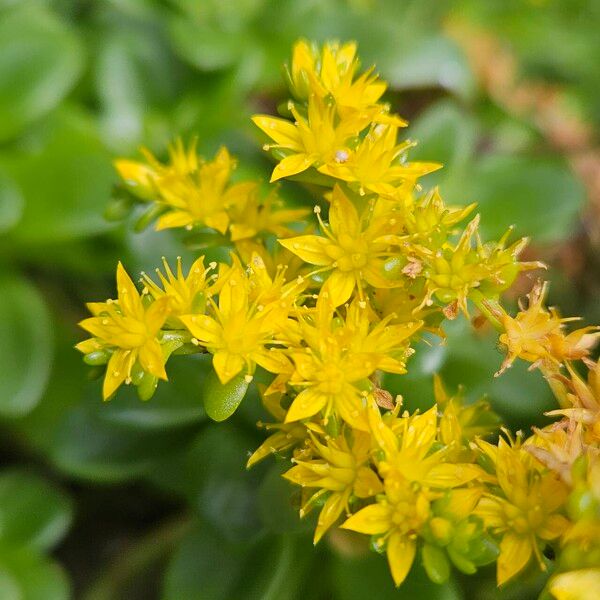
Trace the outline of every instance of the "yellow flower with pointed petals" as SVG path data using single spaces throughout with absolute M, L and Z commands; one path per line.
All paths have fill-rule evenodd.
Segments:
M 237 163 L 225 147 L 220 148 L 213 161 L 203 161 L 196 153 L 196 139 L 193 139 L 187 151 L 180 139 L 169 148 L 170 160 L 168 164 L 162 164 L 147 150 L 143 150 L 146 163 L 118 159 L 115 164 L 119 173 L 130 190 L 142 198 L 154 201 L 165 210 L 156 223 L 156 230 L 177 227 L 207 226 L 225 234 L 230 222 L 228 211 L 239 204 L 246 202 L 248 195 L 254 193 L 259 184 L 252 182 L 230 183 L 231 175 Z
M 161 185 L 168 185 L 172 181 L 183 178 L 196 171 L 198 167 L 198 157 L 196 152 L 197 138 L 193 138 L 187 151 L 180 137 L 168 147 L 169 157 L 169 164 L 161 164 L 148 149 L 142 148 L 141 152 L 146 159 L 146 163 L 124 159 L 119 159 L 115 161 L 114 165 L 129 190 L 137 196 L 145 200 L 159 200 Z
M 464 485 L 486 475 L 478 465 L 467 463 L 454 463 L 448 461 L 450 450 L 447 446 L 434 452 L 434 445 L 438 443 L 439 427 L 437 405 L 422 414 L 416 414 L 409 417 L 396 417 L 389 426 L 381 416 L 378 409 L 372 408 L 369 412 L 370 429 L 375 440 L 384 453 L 384 457 L 378 462 L 378 470 L 384 478 L 392 475 L 410 483 L 427 488 L 448 489 Z
M 370 401 L 368 393 L 372 386 L 368 379 L 377 369 L 400 373 L 404 364 L 397 358 L 393 358 L 395 351 L 399 349 L 406 356 L 407 340 L 419 325 L 391 327 L 381 329 L 376 326 L 369 331 L 369 320 L 366 309 L 357 308 L 352 320 L 344 323 L 337 318 L 327 296 L 322 293 L 317 303 L 316 313 L 310 318 L 298 313 L 299 339 L 304 343 L 299 347 L 293 347 L 287 351 L 294 364 L 295 369 L 289 381 L 291 386 L 302 390 L 293 401 L 286 416 L 286 423 L 308 418 L 322 412 L 325 424 L 332 415 L 336 415 L 356 429 L 369 430 L 365 408 Z M 351 344 L 352 331 L 361 330 L 360 340 Z
M 278 304 L 266 306 L 250 303 L 249 298 L 248 280 L 239 263 L 235 263 L 226 273 L 226 280 L 219 292 L 218 306 L 211 298 L 209 302 L 214 316 L 202 314 L 193 314 L 181 316 L 181 320 L 199 343 L 207 348 L 213 355 L 213 366 L 221 382 L 225 384 L 246 368 L 246 374 L 252 377 L 257 363 L 270 372 L 277 373 L 288 368 L 289 362 L 280 351 L 268 348 L 274 343 L 274 334 L 279 325 L 279 321 L 287 316 L 287 311 Z
M 238 242 L 245 239 L 252 238 L 260 234 L 270 233 L 280 238 L 292 236 L 294 232 L 287 224 L 300 221 L 309 214 L 309 210 L 304 208 L 295 209 L 282 207 L 282 201 L 273 189 L 263 201 L 260 197 L 260 191 L 257 185 L 247 196 L 245 202 L 241 202 L 231 208 L 229 212 L 231 220 L 229 230 L 232 242 Z
M 387 87 L 387 83 L 379 79 L 372 68 L 357 76 L 360 64 L 356 55 L 357 47 L 355 42 L 340 44 L 336 42 L 330 42 L 323 45 L 320 52 L 316 47 L 301 39 L 294 45 L 291 66 L 288 70 L 290 88 L 293 96 L 301 101 L 306 101 L 312 93 L 320 97 L 333 99 L 340 117 L 346 118 L 358 112 L 369 112 L 373 120 L 392 123 L 404 127 L 407 123 L 395 115 L 388 115 L 388 106 L 378 103 Z
M 216 263 L 212 264 L 206 269 L 204 265 L 204 257 L 199 258 L 191 265 L 187 277 L 183 273 L 181 256 L 177 258 L 177 265 L 176 276 L 172 271 L 166 259 L 163 256 L 164 275 L 157 267 L 156 272 L 161 283 L 162 287 L 156 283 L 146 274 L 142 273 L 142 280 L 151 296 L 156 300 L 168 296 L 171 300 L 170 306 L 171 310 L 167 322 L 175 328 L 181 328 L 182 324 L 177 317 L 195 312 L 205 305 L 210 291 L 211 280 L 207 276 L 211 269 L 216 267 Z
M 144 371 L 166 381 L 165 363 L 158 335 L 170 312 L 170 297 L 164 297 L 154 301 L 149 306 L 145 306 L 135 286 L 120 262 L 117 268 L 117 282 L 118 300 L 101 303 L 92 303 L 88 305 L 94 316 L 83 320 L 79 325 L 95 337 L 80 343 L 75 348 L 85 353 L 102 348 L 112 351 L 107 367 L 103 387 L 103 398 L 108 399 L 122 383 L 130 381 L 132 369 L 137 362 Z
M 544 300 L 548 290 L 548 282 L 536 284 L 528 296 L 528 306 L 513 317 L 498 307 L 493 307 L 493 311 L 504 330 L 498 339 L 507 348 L 507 356 L 502 364 L 498 375 L 510 367 L 517 357 L 547 368 L 552 368 L 565 361 L 576 360 L 586 357 L 600 338 L 599 327 L 586 327 L 564 335 L 564 324 L 579 318 L 561 318 L 556 309 L 544 307 Z
M 369 116 L 360 114 L 341 121 L 337 119 L 335 106 L 313 94 L 309 99 L 306 118 L 300 114 L 294 104 L 290 102 L 290 108 L 295 120 L 294 124 L 285 119 L 262 115 L 255 115 L 251 120 L 276 143 L 265 147 L 267 149 L 273 148 L 285 151 L 288 155 L 280 161 L 273 171 L 271 178 L 271 182 L 303 172 L 312 166 L 318 167 L 324 164 L 335 161 L 337 157 L 346 156 L 348 152 L 348 140 L 356 135 L 370 123 Z
M 161 195 L 160 202 L 168 208 L 167 212 L 158 219 L 156 227 L 158 230 L 177 227 L 207 226 L 225 234 L 230 222 L 228 210 L 237 204 L 245 201 L 248 195 L 253 192 L 258 184 L 254 182 L 244 182 L 230 185 L 230 176 L 237 163 L 223 146 L 217 153 L 213 161 L 200 163 L 197 170 L 185 177 L 159 183 Z
M 357 287 L 360 299 L 364 298 L 363 290 L 366 283 L 374 287 L 391 287 L 402 284 L 383 277 L 385 260 L 394 254 L 390 251 L 390 240 L 384 223 L 375 221 L 364 226 L 356 208 L 337 185 L 334 189 L 329 211 L 329 225 L 325 225 L 321 220 L 321 229 L 325 236 L 306 235 L 280 240 L 280 244 L 310 264 L 332 271 L 323 287 L 334 306 L 339 306 L 349 300 L 353 292 Z
M 418 536 L 432 516 L 431 502 L 443 495 L 442 491 L 463 485 L 481 476 L 483 471 L 476 465 L 443 463 L 448 453 L 444 450 L 432 451 L 437 439 L 437 409 L 435 406 L 424 414 L 410 417 L 396 417 L 394 429 L 387 425 L 376 407 L 370 407 L 369 412 L 370 427 L 374 440 L 384 453 L 384 457 L 376 463 L 379 473 L 383 477 L 385 494 L 378 497 L 377 502 L 362 509 L 348 519 L 341 527 L 375 536 L 375 545 L 386 549 L 388 561 L 396 587 L 404 581 L 412 565 L 416 553 Z
M 309 497 L 301 511 L 301 516 L 307 514 L 321 497 L 327 497 L 320 512 L 314 536 L 314 544 L 318 542 L 326 532 L 338 519 L 344 510 L 349 514 L 349 501 L 353 495 L 358 498 L 369 498 L 383 491 L 383 486 L 376 474 L 369 466 L 371 447 L 371 438 L 366 432 L 352 431 L 352 442 L 348 441 L 348 432 L 344 431 L 335 438 L 328 437 L 322 443 L 313 433 L 309 447 L 313 454 L 312 458 L 294 460 L 296 465 L 284 474 L 285 478 L 298 485 L 309 488 L 318 488 L 316 492 Z
M 510 445 L 501 438 L 496 447 L 479 439 L 478 444 L 483 453 L 494 463 L 499 487 L 498 493 L 486 493 L 478 503 L 475 513 L 482 518 L 486 527 L 502 538 L 500 544 L 500 554 L 497 564 L 497 581 L 500 586 L 523 570 L 534 554 L 542 571 L 546 568 L 542 556 L 544 546 L 564 533 L 569 525 L 568 520 L 561 513 L 569 491 L 558 475 L 543 468 L 520 444 Z
M 417 490 L 397 476 L 391 476 L 384 480 L 385 495 L 380 496 L 377 503 L 369 505 L 350 517 L 341 527 L 361 533 L 376 536 L 375 543 L 378 547 L 385 548 L 391 573 L 396 586 L 400 586 L 408 574 L 415 558 L 417 546 L 417 536 L 431 517 L 431 501 L 436 497 L 427 490 Z
M 363 194 L 367 191 L 379 194 L 383 196 L 394 196 L 398 185 L 406 183 L 409 187 L 413 186 L 418 178 L 441 168 L 442 164 L 423 162 L 402 162 L 402 157 L 413 144 L 409 142 L 397 144 L 397 136 L 398 126 L 378 124 L 373 126 L 365 137 L 356 148 L 345 154 L 339 154 L 334 161 L 319 167 L 319 171 L 332 177 L 351 183 L 358 184 L 360 193 Z
M 363 109 L 377 103 L 385 91 L 388 84 L 378 79 L 371 69 L 354 79 L 360 63 L 356 55 L 357 47 L 355 41 L 341 44 L 334 42 L 324 44 L 320 52 L 303 39 L 294 44 L 290 73 L 293 91 L 298 99 L 306 100 L 310 92 L 316 92 L 323 96 L 330 94 L 341 108 Z

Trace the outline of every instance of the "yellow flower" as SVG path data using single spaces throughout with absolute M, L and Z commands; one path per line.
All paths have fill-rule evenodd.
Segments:
M 322 411 L 325 424 L 331 415 L 336 415 L 355 428 L 364 430 L 368 429 L 365 411 L 368 394 L 373 385 L 367 379 L 378 369 L 399 372 L 402 362 L 389 357 L 400 347 L 406 355 L 406 341 L 421 324 L 376 327 L 369 331 L 369 321 L 366 309 L 355 308 L 357 315 L 348 322 L 341 324 L 326 296 L 322 294 L 317 304 L 316 315 L 311 319 L 299 314 L 299 333 L 304 346 L 286 351 L 294 363 L 295 369 L 289 381 L 290 386 L 303 389 L 293 401 L 286 416 L 286 423 L 308 418 Z M 362 337 L 351 344 L 352 331 L 358 331 Z
M 555 308 L 544 308 L 544 300 L 548 290 L 548 282 L 542 284 L 538 282 L 528 295 L 528 307 L 512 317 L 501 309 L 496 308 L 496 316 L 504 329 L 499 341 L 507 347 L 507 356 L 497 374 L 500 374 L 510 367 L 516 358 L 521 358 L 536 365 L 540 364 L 545 367 L 552 368 L 565 361 L 576 360 L 587 357 L 599 338 L 600 334 L 597 327 L 587 327 L 574 331 L 567 335 L 564 334 L 564 324 L 579 318 L 561 318 Z
M 158 183 L 161 194 L 160 202 L 169 210 L 159 218 L 156 226 L 157 230 L 175 227 L 207 226 L 225 234 L 230 222 L 228 210 L 240 203 L 245 201 L 248 195 L 253 192 L 258 184 L 254 182 L 244 182 L 230 185 L 230 177 L 236 163 L 226 148 L 222 147 L 217 153 L 213 161 L 199 164 L 198 169 L 188 176 Z
M 80 326 L 95 337 L 76 345 L 77 349 L 85 353 L 102 348 L 112 351 L 107 367 L 103 388 L 103 399 L 108 399 L 122 383 L 130 381 L 132 369 L 137 361 L 144 371 L 166 381 L 167 377 L 164 367 L 165 362 L 158 335 L 170 312 L 170 297 L 164 297 L 154 301 L 149 306 L 145 306 L 136 288 L 120 262 L 117 268 L 117 282 L 118 300 L 101 303 L 92 303 L 88 305 L 94 316 L 80 321 Z
M 349 514 L 349 501 L 353 495 L 359 498 L 369 498 L 383 490 L 381 482 L 373 470 L 368 466 L 371 448 L 371 439 L 369 434 L 355 430 L 352 434 L 352 443 L 348 443 L 347 434 L 343 432 L 335 438 L 327 437 L 325 443 L 321 443 L 314 434 L 311 438 L 310 448 L 314 456 L 310 459 L 295 459 L 296 465 L 284 474 L 285 478 L 303 487 L 318 488 L 317 492 L 310 496 L 301 511 L 301 517 L 306 514 L 320 498 L 327 497 L 320 512 L 314 536 L 314 544 L 318 542 L 324 534 L 337 520 L 344 510 Z
M 367 506 L 348 519 L 341 527 L 363 533 L 378 536 L 374 543 L 381 548 L 385 547 L 391 572 L 397 587 L 403 582 L 413 563 L 417 546 L 417 537 L 431 517 L 431 502 L 443 495 L 442 491 L 463 485 L 481 476 L 482 470 L 477 465 L 444 463 L 447 452 L 443 450 L 433 451 L 437 433 L 437 410 L 435 406 L 422 415 L 396 418 L 396 428 L 388 427 L 376 407 L 369 410 L 369 418 L 372 435 L 385 455 L 377 464 L 379 473 L 384 479 L 385 495 L 378 497 L 377 503 Z
M 408 574 L 415 558 L 417 546 L 417 536 L 431 516 L 431 501 L 434 497 L 429 491 L 415 489 L 397 476 L 393 475 L 385 479 L 385 495 L 380 497 L 377 503 L 369 505 L 350 517 L 341 527 L 369 535 L 380 536 L 375 539 L 375 544 L 379 547 L 385 548 L 391 573 L 396 586 L 400 586 Z
M 231 222 L 229 229 L 232 241 L 235 242 L 254 237 L 259 234 L 271 233 L 280 238 L 292 236 L 295 232 L 286 225 L 290 223 L 301 221 L 310 212 L 306 209 L 287 209 L 281 207 L 282 203 L 275 190 L 271 191 L 264 200 L 260 199 L 259 187 L 255 187 L 247 196 L 245 200 L 232 207 L 230 214 Z
M 137 196 L 145 200 L 158 200 L 160 196 L 160 185 L 168 185 L 172 181 L 183 178 L 196 171 L 198 167 L 198 157 L 196 152 L 197 138 L 193 139 L 186 150 L 181 139 L 179 138 L 168 148 L 169 154 L 169 164 L 161 164 L 148 149 L 142 147 L 142 153 L 146 159 L 146 163 L 124 159 L 115 160 L 115 167 L 129 190 Z
M 483 519 L 486 527 L 496 534 L 501 536 L 500 553 L 497 564 L 497 581 L 500 586 L 525 568 L 534 554 L 537 558 L 540 568 L 546 570 L 541 553 L 546 543 L 557 538 L 567 529 L 569 522 L 560 512 L 567 497 L 567 488 L 557 475 L 542 468 L 529 453 L 518 444 L 513 446 L 500 438 L 497 447 L 479 439 L 478 446 L 494 464 L 499 488 L 498 493 L 486 493 L 479 502 L 475 513 Z
M 306 100 L 311 92 L 316 93 L 323 97 L 331 95 L 342 112 L 346 109 L 362 110 L 376 104 L 386 90 L 387 83 L 379 81 L 372 68 L 355 79 L 359 64 L 356 54 L 357 46 L 355 42 L 340 44 L 333 42 L 324 44 L 320 53 L 306 41 L 300 40 L 294 45 L 290 73 L 293 92 L 299 100 Z
M 327 294 L 335 307 L 347 302 L 356 287 L 360 298 L 364 298 L 363 290 L 365 282 L 374 287 L 392 287 L 399 284 L 383 277 L 385 259 L 392 255 L 385 222 L 374 221 L 364 227 L 356 208 L 337 185 L 334 189 L 329 211 L 329 226 L 320 221 L 324 236 L 305 235 L 279 241 L 282 245 L 308 263 L 332 271 L 322 289 Z
M 312 94 L 308 102 L 307 117 L 302 116 L 291 102 L 290 108 L 295 120 L 294 124 L 284 119 L 261 115 L 252 116 L 253 122 L 265 133 L 274 140 L 275 144 L 266 146 L 266 149 L 274 148 L 283 150 L 287 154 L 274 169 L 271 178 L 271 182 L 303 172 L 312 166 L 318 167 L 347 155 L 349 139 L 355 136 L 370 123 L 370 117 L 363 115 L 357 115 L 341 121 L 337 119 L 335 106 Z
M 143 151 L 147 164 L 124 160 L 115 161 L 116 168 L 128 187 L 135 193 L 147 199 L 154 200 L 165 212 L 159 218 L 156 225 L 157 230 L 175 227 L 207 226 L 225 234 L 230 222 L 228 211 L 237 205 L 246 201 L 248 195 L 255 192 L 258 184 L 254 182 L 244 182 L 231 185 L 230 179 L 236 163 L 224 146 L 218 151 L 213 161 L 205 162 L 196 155 L 196 139 L 194 139 L 186 150 L 180 139 L 169 149 L 170 159 L 169 164 L 162 164 L 147 150 Z
M 404 182 L 412 187 L 418 178 L 441 168 L 439 163 L 416 162 L 412 163 L 401 161 L 403 156 L 412 143 L 406 142 L 396 145 L 398 126 L 378 124 L 373 126 L 357 148 L 346 153 L 338 153 L 335 161 L 321 166 L 318 170 L 325 174 L 344 181 L 358 184 L 360 193 L 364 194 L 366 190 L 382 195 L 394 196 L 396 186 Z
M 289 363 L 280 351 L 268 349 L 275 341 L 273 336 L 279 325 L 279 321 L 287 316 L 287 310 L 283 309 L 279 303 L 266 306 L 250 303 L 248 280 L 238 262 L 226 271 L 226 280 L 219 292 L 218 307 L 212 299 L 208 300 L 214 316 L 199 314 L 183 315 L 180 319 L 199 343 L 207 348 L 213 355 L 213 366 L 219 378 L 224 385 L 246 367 L 247 376 L 252 376 L 256 363 L 271 372 L 278 373 L 286 369 Z
M 208 269 L 204 267 L 204 257 L 198 258 L 191 266 L 187 276 L 184 277 L 181 257 L 177 257 L 177 275 L 174 274 L 168 264 L 167 260 L 163 257 L 165 276 L 157 267 L 156 272 L 163 287 L 157 284 L 146 274 L 142 272 L 142 280 L 151 296 L 156 300 L 165 297 L 169 297 L 171 310 L 167 322 L 175 328 L 181 328 L 181 323 L 178 318 L 179 316 L 201 311 L 206 302 L 210 287 L 210 280 L 207 276 L 211 269 L 216 268 L 216 263 L 211 263 Z

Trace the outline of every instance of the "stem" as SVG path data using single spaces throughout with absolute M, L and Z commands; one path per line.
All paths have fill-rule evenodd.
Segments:
M 170 551 L 181 538 L 189 531 L 192 521 L 187 515 L 159 525 L 156 529 L 133 544 L 123 555 L 119 555 L 114 563 L 108 567 L 104 574 L 97 579 L 83 596 L 83 600 L 112 600 L 119 597 L 119 589 L 126 584 L 138 573 L 157 561 Z
M 496 316 L 495 316 L 493 308 L 497 307 L 498 313 L 501 309 L 500 304 L 496 301 L 488 300 L 477 290 L 471 290 L 469 297 L 482 314 L 498 332 L 503 333 L 505 330 L 503 326 Z

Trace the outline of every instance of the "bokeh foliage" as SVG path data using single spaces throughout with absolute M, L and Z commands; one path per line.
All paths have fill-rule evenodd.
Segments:
M 160 155 L 172 137 L 198 135 L 201 151 L 211 153 L 224 142 L 239 156 L 242 175 L 265 180 L 270 169 L 249 119 L 254 112 L 272 109 L 282 96 L 281 66 L 296 38 L 357 40 L 364 64 L 374 63 L 392 86 L 388 98 L 396 111 L 410 119 L 409 136 L 420 141 L 412 157 L 443 162 L 446 168 L 429 176 L 427 185 L 439 184 L 449 202 L 479 202 L 485 236 L 496 237 L 513 223 L 519 235 L 533 236 L 533 255 L 558 264 L 553 293 L 569 312 L 597 320 L 598 275 L 561 259 L 595 252 L 581 230 L 593 230 L 594 211 L 581 218 L 587 195 L 583 180 L 574 173 L 573 146 L 559 141 L 537 117 L 535 99 L 555 102 L 564 121 L 585 132 L 581 149 L 593 144 L 600 114 L 599 89 L 600 6 L 592 0 L 439 1 L 435 0 L 162 0 L 0 0 L 0 406 L 5 468 L 0 474 L 0 598 L 63 599 L 74 593 L 98 600 L 112 598 L 215 599 L 378 598 L 530 598 L 540 586 L 539 580 L 496 593 L 490 572 L 465 587 L 459 580 L 442 587 L 429 583 L 418 567 L 400 591 L 393 590 L 382 561 L 364 551 L 353 538 L 337 535 L 313 551 L 305 524 L 299 521 L 277 464 L 246 472 L 246 454 L 261 441 L 254 424 L 261 416 L 255 390 L 228 424 L 209 423 L 201 405 L 207 358 L 172 360 L 173 384 L 162 385 L 151 402 L 142 403 L 127 389 L 109 404 L 101 404 L 98 381 L 89 381 L 73 346 L 81 337 L 76 328 L 85 299 L 112 297 L 114 264 L 121 257 L 131 272 L 154 267 L 162 256 L 191 258 L 177 234 L 131 231 L 135 215 L 124 223 L 103 218 L 107 207 L 114 217 L 119 204 L 109 202 L 116 177 L 110 162 L 115 155 L 131 155 L 143 143 Z M 529 428 L 554 403 L 543 381 L 520 365 L 499 379 L 491 379 L 501 359 L 492 338 L 458 323 L 449 329 L 448 346 L 419 348 L 407 376 L 387 378 L 386 386 L 403 395 L 409 408 L 432 404 L 432 374 L 439 371 L 451 388 L 463 383 L 472 399 L 486 393 L 511 428 Z M 471 59 L 481 37 L 496 43 L 512 56 L 516 93 L 533 81 L 539 90 L 525 111 L 488 83 L 491 76 L 507 82 L 507 65 L 489 60 L 484 74 Z M 156 505 L 149 513 L 127 509 L 137 524 L 118 533 L 90 527 L 92 518 L 111 520 L 111 506 L 124 507 L 134 493 L 136 503 Z M 283 192 L 310 206 L 309 193 L 292 185 Z M 83 567 L 72 557 L 79 552 L 90 558 Z M 75 527 L 62 544 L 74 514 Z M 124 545 L 115 551 L 114 537 Z

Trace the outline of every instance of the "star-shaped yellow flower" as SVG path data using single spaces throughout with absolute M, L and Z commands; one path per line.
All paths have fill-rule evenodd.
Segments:
M 170 297 L 158 298 L 148 306 L 144 305 L 138 291 L 120 262 L 117 268 L 117 282 L 118 300 L 87 304 L 94 316 L 80 321 L 80 326 L 94 336 L 75 347 L 82 352 L 88 353 L 98 349 L 107 349 L 112 352 L 107 366 L 103 389 L 103 399 L 108 399 L 122 383 L 130 381 L 132 369 L 137 361 L 142 369 L 158 378 L 166 380 L 165 363 L 158 335 L 170 312 Z
M 356 207 L 337 185 L 334 189 L 329 211 L 329 225 L 321 224 L 324 236 L 304 235 L 279 241 L 282 245 L 308 263 L 330 270 L 330 274 L 322 289 L 329 294 L 330 300 L 334 306 L 339 306 L 349 300 L 356 287 L 362 300 L 364 284 L 385 288 L 400 284 L 384 277 L 384 264 L 387 257 L 392 256 L 389 232 L 381 221 L 374 221 L 365 226 L 360 217 Z
M 336 160 L 336 157 L 348 155 L 348 139 L 355 136 L 370 123 L 369 115 L 359 114 L 341 121 L 337 118 L 335 106 L 313 94 L 309 99 L 306 117 L 300 114 L 294 104 L 290 102 L 290 109 L 296 121 L 293 123 L 285 119 L 262 115 L 252 117 L 253 122 L 265 133 L 274 140 L 275 144 L 266 147 L 284 150 L 287 154 L 274 169 L 271 178 L 271 182 L 303 172 L 312 166 L 316 167 Z
M 351 435 L 352 442 L 347 441 L 349 436 L 346 431 L 334 438 L 328 437 L 323 443 L 313 434 L 311 438 L 310 448 L 314 455 L 311 459 L 298 459 L 293 462 L 297 464 L 284 474 L 285 478 L 301 486 L 319 489 L 310 496 L 301 510 L 302 517 L 323 497 L 327 497 L 321 509 L 314 537 L 315 545 L 330 527 L 336 522 L 344 510 L 349 514 L 349 501 L 352 495 L 358 498 L 368 498 L 383 491 L 383 486 L 377 475 L 368 465 L 371 451 L 371 437 L 366 433 L 354 430 Z
M 213 355 L 213 366 L 220 380 L 224 385 L 246 367 L 246 374 L 252 377 L 256 363 L 271 372 L 278 373 L 288 368 L 289 362 L 279 351 L 269 349 L 274 342 L 274 334 L 280 325 L 279 321 L 287 316 L 288 307 L 280 304 L 261 305 L 249 302 L 249 288 L 248 279 L 238 262 L 225 271 L 226 280 L 220 289 L 218 305 L 210 298 L 209 303 L 212 309 L 213 316 L 202 314 L 191 314 L 179 317 L 200 345 L 205 346 Z
M 502 537 L 500 544 L 500 554 L 497 564 L 497 583 L 501 585 L 525 568 L 534 554 L 542 571 L 546 568 L 542 556 L 542 551 L 547 542 L 556 539 L 567 529 L 569 522 L 560 512 L 567 496 L 567 488 L 558 475 L 545 469 L 528 453 L 519 444 L 511 445 L 501 438 L 497 447 L 479 439 L 478 445 L 495 466 L 500 492 L 496 494 L 487 494 L 480 500 L 475 512 L 483 519 L 486 527 Z

